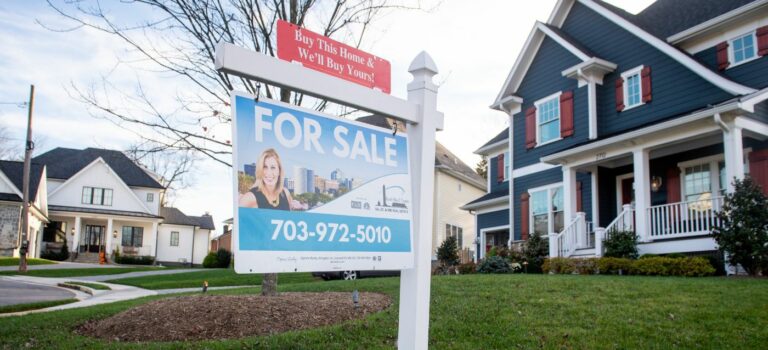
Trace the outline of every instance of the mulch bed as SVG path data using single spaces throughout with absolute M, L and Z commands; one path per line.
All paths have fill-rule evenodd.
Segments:
M 78 334 L 114 341 L 178 341 L 223 339 L 275 334 L 284 332 L 325 326 L 363 317 L 387 308 L 392 302 L 389 296 L 377 293 L 360 293 L 358 309 L 354 307 L 351 293 L 336 292 L 316 293 L 282 293 L 277 297 L 210 295 L 182 296 L 153 301 L 125 311 L 105 319 L 87 322 L 76 329 Z

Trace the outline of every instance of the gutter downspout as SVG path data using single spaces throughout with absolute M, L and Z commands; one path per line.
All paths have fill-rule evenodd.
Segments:
M 192 245 L 191 252 L 190 267 L 194 267 L 194 255 L 195 239 L 196 227 L 198 226 L 193 226 L 192 235 Z
M 722 119 L 720 113 L 715 113 L 713 116 L 715 122 L 723 131 L 728 132 L 730 131 L 730 129 L 725 123 Z
M 509 119 L 508 138 L 508 145 L 510 169 L 508 176 L 509 202 L 508 200 L 509 208 L 509 236 L 507 244 L 508 248 L 511 248 L 511 244 L 514 239 L 515 232 L 514 231 L 514 175 L 513 177 L 514 169 L 514 154 L 513 150 L 514 148 L 513 127 L 514 117 L 510 109 L 506 109 L 503 104 L 499 104 L 499 109 L 508 114 Z

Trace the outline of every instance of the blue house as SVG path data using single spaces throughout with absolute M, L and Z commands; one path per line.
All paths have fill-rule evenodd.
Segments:
M 507 113 L 511 127 L 495 136 L 475 152 L 489 159 L 488 193 L 462 207 L 475 213 L 479 259 L 494 245 L 517 245 L 535 234 L 549 238 L 551 256 L 601 256 L 603 240 L 615 230 L 633 230 L 639 237 L 640 254 L 709 253 L 718 250 L 709 230 L 718 222 L 714 214 L 721 206 L 723 195 L 733 190 L 733 179 L 751 176 L 768 191 L 768 0 L 659 0 L 635 15 L 599 0 L 559 0 L 547 22 L 535 24 L 491 108 Z

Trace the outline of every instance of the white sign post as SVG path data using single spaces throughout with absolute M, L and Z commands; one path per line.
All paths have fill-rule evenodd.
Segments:
M 305 93 L 313 96 L 374 113 L 395 118 L 408 123 L 408 134 L 410 141 L 409 156 L 411 171 L 413 198 L 413 238 L 414 268 L 401 271 L 401 281 L 398 344 L 399 349 L 427 349 L 428 343 L 430 288 L 431 275 L 430 266 L 434 184 L 435 131 L 443 128 L 443 114 L 436 110 L 437 87 L 431 80 L 438 73 L 436 66 L 428 54 L 421 52 L 408 67 L 415 80 L 408 84 L 408 97 L 407 101 L 287 62 L 229 44 L 221 44 L 217 47 L 215 66 L 221 72 L 259 81 Z

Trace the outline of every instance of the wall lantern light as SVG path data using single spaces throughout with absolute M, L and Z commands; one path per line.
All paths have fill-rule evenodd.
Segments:
M 112 234 L 113 236 L 113 238 L 117 238 L 117 233 L 118 233 L 115 229 Z
M 657 176 L 652 176 L 651 181 L 651 190 L 654 192 L 658 192 L 662 185 L 662 178 Z
M 75 229 L 73 228 L 71 228 L 71 235 L 74 236 L 75 234 Z

